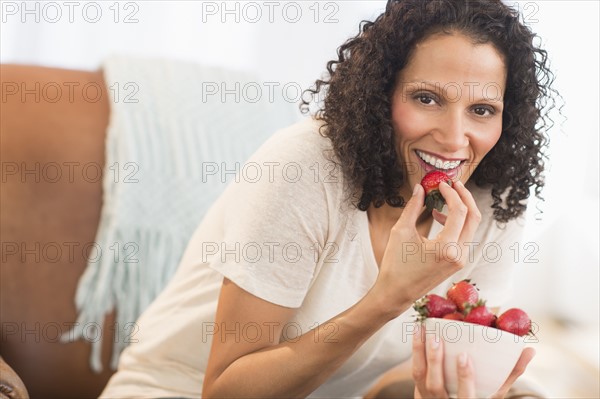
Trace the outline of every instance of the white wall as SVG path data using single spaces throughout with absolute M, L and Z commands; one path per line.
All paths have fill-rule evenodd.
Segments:
M 73 68 L 96 69 L 107 55 L 117 53 L 163 56 L 253 71 L 263 80 L 284 84 L 295 81 L 305 88 L 324 72 L 325 63 L 334 57 L 336 48 L 348 37 L 355 34 L 360 20 L 374 18 L 385 6 L 385 1 L 272 1 L 243 2 L 155 1 L 41 2 L 1 1 L 2 23 L 0 35 L 1 60 L 5 63 L 30 63 Z M 563 114 L 567 119 L 551 131 L 552 143 L 545 197 L 543 221 L 536 224 L 532 215 L 525 242 L 521 243 L 521 259 L 533 248 L 540 248 L 531 259 L 539 263 L 523 263 L 515 303 L 538 313 L 558 314 L 580 320 L 591 320 L 598 324 L 599 289 L 598 220 L 598 132 L 599 87 L 598 76 L 599 4 L 595 1 L 508 1 L 519 6 L 526 21 L 543 39 L 544 47 L 549 51 L 556 76 L 556 86 L 565 98 Z M 575 303 L 587 303 L 584 311 Z M 536 246 L 524 248 L 530 241 Z M 100 18 L 96 18 L 97 9 L 101 10 Z M 125 23 L 127 15 L 133 23 Z
M 31 1 L 22 6 L 22 1 L 2 1 L 3 24 L 0 41 L 2 62 L 34 63 L 72 68 L 94 69 L 99 67 L 104 57 L 113 53 L 121 53 L 169 57 L 237 69 L 253 70 L 264 81 L 284 83 L 294 82 L 306 87 L 322 74 L 326 61 L 334 58 L 336 48 L 351 35 L 358 33 L 358 24 L 361 19 L 372 18 L 385 8 L 385 2 L 379 1 L 139 1 L 91 1 L 75 2 L 78 6 L 68 6 L 66 2 Z M 97 9 L 102 13 L 97 22 L 92 22 L 96 17 Z M 61 18 L 57 18 L 57 10 L 61 10 Z M 72 10 L 72 23 L 68 18 Z
M 530 209 L 526 241 L 535 244 L 521 253 L 521 257 L 537 248 L 539 252 L 528 263 L 523 263 L 521 277 L 517 284 L 517 295 L 513 302 L 517 305 L 525 303 L 536 313 L 549 313 L 568 320 L 597 324 L 600 311 L 599 283 L 599 163 L 598 158 L 599 110 L 599 3 L 594 1 L 523 1 L 518 2 L 532 29 L 539 34 L 550 56 L 552 69 L 556 76 L 556 87 L 564 98 L 563 117 L 556 116 L 556 126 L 550 132 L 551 143 L 546 186 L 544 192 L 545 202 L 538 204 L 544 211 L 541 223 L 535 220 L 535 209 Z

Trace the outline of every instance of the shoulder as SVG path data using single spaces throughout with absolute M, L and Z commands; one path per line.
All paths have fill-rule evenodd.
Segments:
M 261 153 L 275 153 L 280 155 L 279 158 L 289 158 L 298 162 L 310 161 L 324 157 L 324 153 L 331 150 L 331 141 L 326 137 L 321 134 L 322 121 L 311 118 L 307 118 L 288 127 L 275 132 L 261 147 L 258 152 Z
M 292 203 L 304 203 L 319 200 L 337 201 L 343 184 L 343 176 L 338 171 L 332 157 L 333 152 L 330 139 L 320 133 L 323 121 L 308 118 L 285 128 L 277 131 L 265 141 L 245 163 L 240 172 L 241 176 L 230 186 L 230 191 L 236 191 L 235 196 L 260 194 L 264 196 L 268 196 L 270 201 L 281 199 L 293 199 Z
M 344 177 L 338 159 L 335 155 L 331 141 L 322 130 L 324 121 L 308 118 L 274 133 L 256 152 L 246 163 L 273 173 L 274 180 L 280 179 L 281 184 L 294 183 L 294 189 L 302 188 L 327 192 L 331 194 L 344 189 Z

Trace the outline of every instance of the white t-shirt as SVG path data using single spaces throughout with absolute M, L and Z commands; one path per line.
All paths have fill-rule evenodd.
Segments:
M 370 239 L 367 214 L 347 205 L 342 174 L 323 153 L 331 148 L 330 140 L 318 134 L 319 121 L 308 119 L 275 134 L 251 157 L 235 182 L 231 183 L 211 208 L 191 239 L 176 273 L 166 288 L 137 321 L 129 347 L 122 353 L 118 370 L 102 393 L 101 397 L 201 397 L 201 390 L 212 338 L 221 334 L 214 322 L 219 291 L 224 276 L 252 294 L 275 304 L 296 309 L 294 317 L 283 330 L 287 339 L 307 332 L 347 309 L 360 300 L 374 284 L 378 270 Z M 489 306 L 500 306 L 508 297 L 515 263 L 509 246 L 519 241 L 522 224 L 512 220 L 504 229 L 498 228 L 492 216 L 491 197 L 488 191 L 469 185 L 483 217 L 474 239 L 472 262 L 431 292 L 444 294 L 452 283 L 468 277 L 476 283 Z M 344 365 L 310 396 L 315 397 L 359 397 L 384 373 L 411 356 L 411 335 L 415 312 L 410 308 L 398 318 L 388 323 L 360 347 Z M 227 333 L 255 337 L 257 329 L 252 326 L 239 326 L 239 330 Z M 442 226 L 434 221 L 428 237 L 434 237 Z M 335 329 L 333 325 L 327 332 L 335 339 Z

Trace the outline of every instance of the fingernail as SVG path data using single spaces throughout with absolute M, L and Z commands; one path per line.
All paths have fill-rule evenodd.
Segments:
M 459 180 L 455 182 L 454 185 L 456 185 L 460 187 L 464 187 L 463 183 L 461 183 L 463 182 Z
M 415 184 L 415 186 L 414 186 L 412 195 L 414 196 L 418 194 L 416 193 L 418 193 L 420 184 Z
M 459 356 L 458 361 L 459 359 L 459 366 L 462 367 L 466 367 L 467 363 L 467 354 L 465 353 L 461 353 Z

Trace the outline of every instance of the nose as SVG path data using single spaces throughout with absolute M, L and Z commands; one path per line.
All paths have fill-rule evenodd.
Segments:
M 468 146 L 469 142 L 468 133 L 468 127 L 463 114 L 459 111 L 444 114 L 444 117 L 440 119 L 438 126 L 433 133 L 434 138 L 446 152 L 450 153 L 455 152 Z

